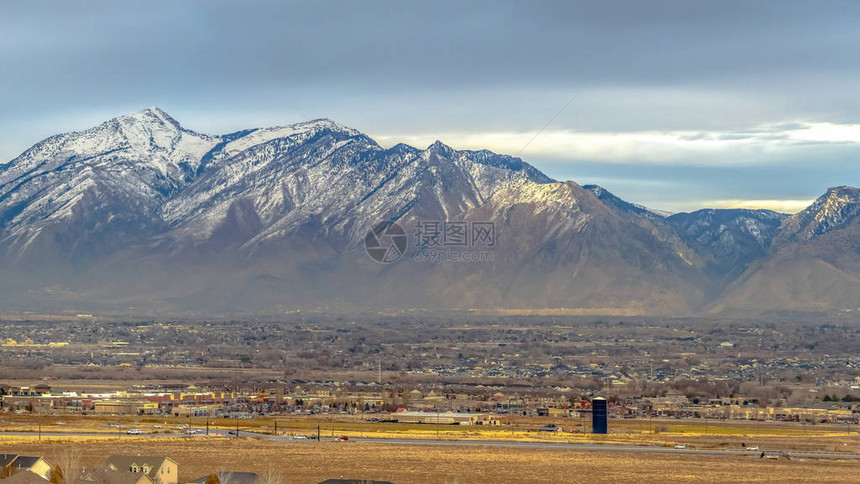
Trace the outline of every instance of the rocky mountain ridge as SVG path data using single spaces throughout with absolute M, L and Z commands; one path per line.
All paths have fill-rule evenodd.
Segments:
M 456 150 L 438 141 L 424 150 L 401 144 L 385 149 L 363 133 L 324 119 L 275 128 L 249 129 L 222 136 L 204 135 L 187 129 L 159 108 L 117 117 L 91 129 L 47 138 L 0 168 L 0 268 L 7 276 L 0 284 L 0 305 L 17 309 L 83 310 L 142 310 L 269 313 L 297 307 L 434 308 L 564 308 L 586 312 L 689 314 L 712 311 L 803 310 L 790 289 L 763 293 L 760 287 L 776 287 L 815 268 L 817 276 L 847 287 L 839 296 L 814 282 L 804 285 L 804 305 L 817 310 L 842 310 L 860 306 L 860 291 L 854 292 L 852 269 L 860 266 L 854 240 L 860 191 L 849 187 L 835 187 L 804 211 L 791 216 L 763 210 L 705 210 L 668 216 L 622 200 L 601 187 L 553 180 L 518 158 L 482 151 Z M 404 257 L 392 264 L 378 264 L 364 252 L 363 241 L 372 228 L 384 220 L 394 220 L 408 231 L 410 244 Z M 469 228 L 476 223 L 494 227 L 493 247 L 421 243 L 416 227 L 429 222 Z M 479 250 L 488 260 L 476 262 L 417 261 L 417 254 L 432 248 L 450 257 Z M 779 272 L 790 265 L 799 273 Z

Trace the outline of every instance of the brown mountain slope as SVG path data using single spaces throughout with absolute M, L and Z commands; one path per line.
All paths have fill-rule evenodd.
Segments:
M 486 203 L 467 212 L 464 218 L 471 222 L 489 222 L 495 225 L 497 240 L 490 262 L 433 264 L 411 262 L 397 269 L 420 276 L 417 280 L 439 301 L 457 301 L 457 307 L 555 308 L 619 309 L 623 312 L 691 312 L 702 300 L 704 282 L 696 256 L 673 235 L 640 216 L 615 211 L 598 200 L 592 193 L 573 182 L 542 184 L 528 182 L 512 185 L 498 192 Z M 389 291 L 397 293 L 397 283 L 388 283 Z
M 807 209 L 786 219 L 772 245 L 771 254 L 766 258 L 755 263 L 729 287 L 724 296 L 712 307 L 712 311 L 740 310 L 744 311 L 787 310 L 810 311 L 849 310 L 860 307 L 860 215 L 860 188 L 838 187 L 831 189 Z

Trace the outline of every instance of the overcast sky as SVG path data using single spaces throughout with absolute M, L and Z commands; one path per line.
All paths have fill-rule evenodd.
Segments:
M 0 0 L 0 163 L 8 161 L 39 140 L 56 133 L 87 128 L 114 116 L 158 105 L 190 129 L 215 134 L 326 117 L 365 132 L 385 147 L 403 141 L 422 148 L 439 139 L 456 148 L 484 148 L 521 157 L 557 179 L 600 184 L 627 200 L 674 212 L 710 206 L 768 207 L 795 212 L 833 185 L 860 185 L 860 2 L 667 1 L 522 2 L 256 2 L 176 1 L 73 2 Z M 529 140 L 553 120 L 531 144 Z

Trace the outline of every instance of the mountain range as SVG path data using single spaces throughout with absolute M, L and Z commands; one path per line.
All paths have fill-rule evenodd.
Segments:
M 282 127 L 249 129 L 217 137 L 188 130 L 162 110 L 151 108 L 110 120 L 91 129 L 49 137 L 0 168 L 0 310 L 154 312 L 165 314 L 186 312 L 268 314 L 299 309 L 567 309 L 586 313 L 651 314 L 751 314 L 766 311 L 849 311 L 860 307 L 860 189 L 833 187 L 809 207 L 793 216 L 766 210 L 703 210 L 668 215 L 623 200 L 601 187 L 554 180 L 520 159 L 487 151 L 456 150 L 438 141 L 423 150 L 402 144 L 385 149 L 363 133 L 324 119 Z M 368 234 L 385 221 L 397 223 L 408 237 L 406 247 L 387 263 L 378 263 L 365 250 Z M 458 261 L 416 260 L 430 251 Z M 375 232 L 389 243 L 391 234 Z

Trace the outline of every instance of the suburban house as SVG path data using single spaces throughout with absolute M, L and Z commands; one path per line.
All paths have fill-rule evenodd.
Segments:
M 18 473 L 23 470 L 28 471 L 44 479 L 49 479 L 51 471 L 53 466 L 42 457 L 34 456 L 24 456 L 12 454 L 0 454 L 0 467 L 2 467 L 2 475 L 7 476 L 11 476 Z
M 75 482 L 75 484 L 156 484 L 147 474 L 137 473 L 133 473 L 129 471 L 104 469 L 88 473 Z
M 138 474 L 146 476 L 155 484 L 178 484 L 178 463 L 167 457 L 130 455 L 112 455 L 107 460 L 105 466 L 108 470 L 124 472 L 129 472 L 136 475 Z M 141 482 L 138 484 L 146 484 L 146 482 Z
M 9 477 L 3 479 L 3 484 L 47 484 L 47 480 L 31 472 L 20 472 Z

